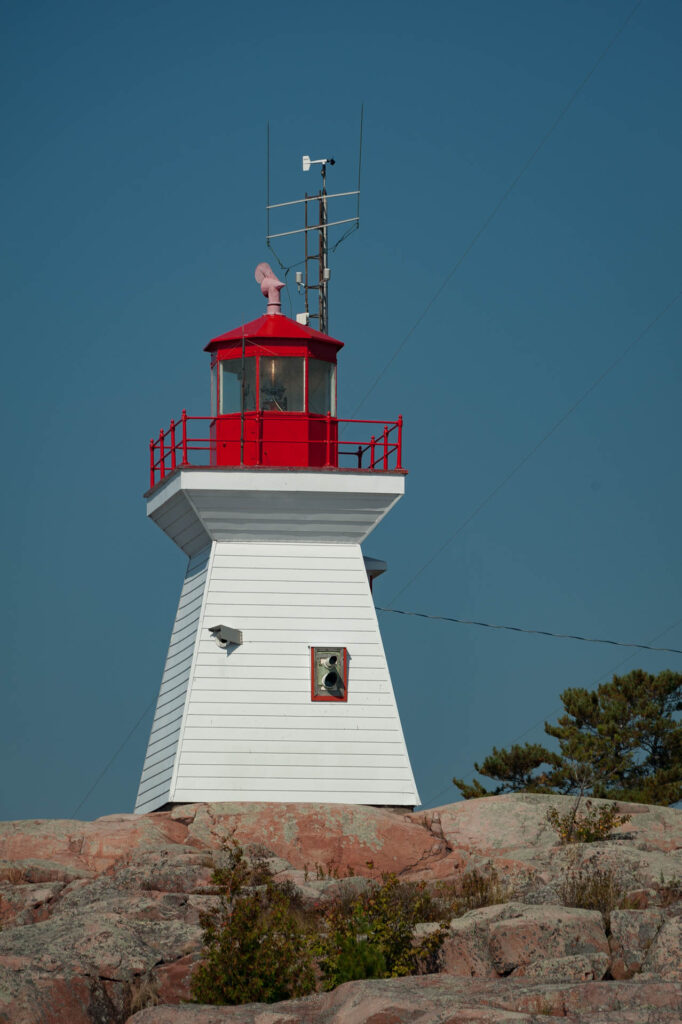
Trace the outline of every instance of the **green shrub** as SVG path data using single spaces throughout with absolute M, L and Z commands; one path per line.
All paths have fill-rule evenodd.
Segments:
M 326 961 L 327 969 L 324 974 L 326 988 L 333 988 L 348 981 L 387 977 L 386 959 L 379 946 L 369 940 L 365 936 L 349 935 L 338 940 L 331 957 Z
M 395 977 L 437 971 L 442 945 L 448 930 L 444 922 L 441 927 L 420 939 L 415 938 L 415 925 L 432 917 L 432 899 L 424 884 L 401 883 L 393 873 L 383 875 L 381 884 L 374 884 L 367 891 L 352 898 L 334 901 L 326 915 L 327 932 L 322 944 L 319 965 L 323 973 L 325 988 L 330 989 L 347 980 L 372 977 Z
M 310 910 L 303 905 L 292 883 L 274 883 L 263 851 L 250 852 L 250 860 L 235 841 L 226 846 L 227 863 L 212 874 L 219 891 L 217 907 L 202 916 L 204 958 L 192 977 L 191 992 L 194 1002 L 235 1005 L 250 1002 L 272 1002 L 305 995 L 315 990 L 316 964 L 327 990 L 349 980 L 393 977 L 437 971 L 448 922 L 453 915 L 451 893 L 434 897 L 424 883 L 401 883 L 394 874 L 383 874 L 381 882 L 371 882 L 366 891 L 360 893 L 348 883 L 340 882 L 340 891 L 330 904 Z M 423 937 L 415 937 L 416 924 L 438 920 L 441 925 Z M 328 867 L 327 878 L 338 874 Z
M 254 866 L 250 866 L 239 844 L 232 843 L 227 846 L 228 864 L 214 872 L 213 880 L 219 887 L 218 907 L 202 916 L 204 959 L 195 971 L 191 983 L 191 992 L 194 1002 L 235 1005 L 251 1002 L 272 1002 L 308 994 L 315 989 L 314 958 L 317 938 L 300 923 L 292 911 L 290 894 L 274 882 L 268 872 L 263 869 L 263 858 L 257 858 Z
M 579 799 L 571 810 L 563 814 L 555 807 L 551 807 L 547 810 L 546 819 L 559 837 L 562 844 L 595 842 L 607 839 L 615 828 L 630 821 L 632 815 L 620 814 L 616 803 L 594 807 L 589 799 L 585 801 L 586 812 L 578 812 Z

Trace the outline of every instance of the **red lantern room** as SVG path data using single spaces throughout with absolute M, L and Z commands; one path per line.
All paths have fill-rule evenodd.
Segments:
M 221 466 L 338 467 L 338 422 L 336 414 L 336 356 L 343 343 L 275 312 L 268 313 L 249 323 L 212 340 L 205 348 L 211 353 L 211 388 L 213 408 L 212 437 L 215 465 Z
M 339 420 L 337 413 L 337 354 L 344 343 L 281 314 L 279 293 L 284 284 L 276 279 L 268 264 L 259 264 L 255 275 L 268 299 L 267 313 L 251 322 L 213 339 L 204 349 L 211 353 L 211 415 L 195 417 L 183 412 L 180 422 L 171 419 L 170 428 L 150 441 L 150 485 L 152 489 L 170 473 L 185 467 L 272 467 L 300 469 L 352 469 L 376 472 L 401 471 L 402 418 L 390 422 L 371 420 Z M 339 426 L 345 427 L 343 438 Z

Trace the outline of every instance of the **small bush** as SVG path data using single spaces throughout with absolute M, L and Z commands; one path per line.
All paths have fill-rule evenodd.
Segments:
M 564 877 L 559 890 L 560 900 L 564 906 L 593 910 L 598 910 L 602 915 L 606 931 L 610 931 L 610 913 L 621 905 L 624 895 L 624 889 L 612 868 L 598 868 L 588 862 L 568 871 Z
M 263 866 L 263 859 L 257 859 L 254 867 L 248 863 L 240 846 L 232 841 L 227 847 L 227 865 L 214 871 L 213 880 L 219 887 L 219 906 L 201 917 L 205 958 L 195 971 L 191 983 L 192 998 L 197 1002 L 234 1005 L 252 1002 L 271 1002 L 305 995 L 315 990 L 314 957 L 316 937 L 300 924 L 292 912 L 290 895 L 274 882 Z
M 562 844 L 595 842 L 607 839 L 615 828 L 630 821 L 632 815 L 620 814 L 616 803 L 594 807 L 589 799 L 585 801 L 586 812 L 578 812 L 579 800 L 571 810 L 563 814 L 555 806 L 547 809 L 546 818 L 550 825 L 558 835 Z
M 319 965 L 323 973 L 325 988 L 330 989 L 345 981 L 370 977 L 395 977 L 432 972 L 438 969 L 441 948 L 448 929 L 444 922 L 439 929 L 419 939 L 414 938 L 415 926 L 431 916 L 431 897 L 424 884 L 401 883 L 393 873 L 383 875 L 381 884 L 375 884 L 349 902 L 334 901 L 326 915 L 327 934 L 322 944 Z
M 378 945 L 364 937 L 350 934 L 339 940 L 333 951 L 324 962 L 325 988 L 330 989 L 348 981 L 383 978 L 387 977 L 386 959 Z M 331 942 L 337 941 L 332 937 Z

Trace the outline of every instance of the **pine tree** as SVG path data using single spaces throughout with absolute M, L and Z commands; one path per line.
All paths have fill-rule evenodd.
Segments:
M 527 744 L 521 745 L 516 744 L 507 750 L 494 748 L 481 764 L 475 763 L 475 770 L 481 774 L 498 781 L 500 785 L 493 791 L 488 791 L 476 779 L 470 785 L 459 779 L 453 779 L 453 783 L 458 787 L 466 799 L 512 792 L 524 791 L 539 793 L 554 793 L 554 774 L 563 764 L 562 758 L 539 744 Z
M 470 785 L 459 779 L 452 779 L 466 799 L 508 792 L 567 793 L 585 791 L 602 798 L 669 805 L 682 799 L 682 723 L 678 717 L 682 707 L 682 675 L 665 670 L 656 677 L 638 669 L 625 676 L 616 676 L 593 691 L 582 688 L 569 688 L 560 695 L 565 712 L 554 726 L 545 722 L 545 732 L 558 741 L 560 755 L 538 744 L 513 745 L 509 750 L 495 748 L 481 764 L 475 763 L 476 771 L 498 782 L 496 790 L 488 791 L 476 780 Z

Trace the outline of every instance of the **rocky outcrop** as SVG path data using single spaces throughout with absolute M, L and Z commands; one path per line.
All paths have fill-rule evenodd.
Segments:
M 93 821 L 29 821 L 0 824 L 0 1022 L 15 1024 L 122 1024 L 134 1014 L 135 1024 L 235 1021 L 268 1024 L 313 1020 L 382 1024 L 401 1021 L 540 1021 L 549 1014 L 578 1022 L 682 1021 L 682 811 L 637 805 L 627 807 L 633 818 L 605 842 L 563 847 L 544 818 L 550 803 L 570 805 L 569 798 L 516 795 L 453 804 L 432 811 L 403 815 L 377 808 L 313 804 L 196 804 L 144 816 L 116 815 Z M 495 903 L 453 919 L 443 951 L 443 973 L 429 977 L 348 984 L 332 992 L 270 1007 L 219 1009 L 181 1005 L 189 996 L 189 977 L 201 953 L 200 913 L 216 901 L 211 871 L 227 840 L 232 838 L 266 858 L 277 878 L 293 881 L 305 901 L 324 901 L 342 885 L 360 887 L 387 871 L 432 884 L 457 882 L 465 873 L 496 879 Z M 572 882 L 575 890 L 597 882 L 589 908 L 565 906 Z
M 424 977 L 347 983 L 332 992 L 270 1005 L 254 1004 L 244 1007 L 160 1007 L 147 1009 L 133 1016 L 134 1024 L 409 1024 L 539 1024 L 561 1018 L 565 1024 L 677 1024 L 682 1018 L 682 986 L 669 982 L 650 982 L 637 985 L 628 982 L 555 984 L 537 984 L 509 979 L 498 982 L 449 978 L 445 974 Z

